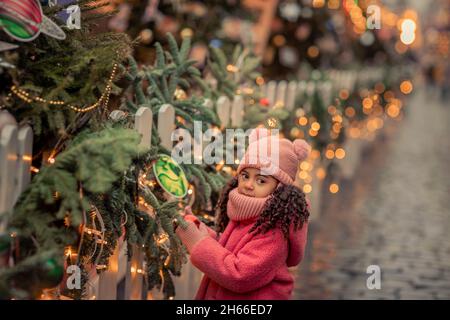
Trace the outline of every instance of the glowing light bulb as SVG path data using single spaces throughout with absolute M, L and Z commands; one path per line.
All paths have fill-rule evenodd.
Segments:
M 342 148 L 338 148 L 337 150 L 336 148 L 335 155 L 337 159 L 343 159 L 345 156 L 345 150 Z
M 305 184 L 303 187 L 303 191 L 304 193 L 308 193 L 312 192 L 312 186 L 309 184 Z
M 334 183 L 330 185 L 329 190 L 330 192 L 334 194 L 338 192 L 339 190 L 339 186 L 335 183 Z

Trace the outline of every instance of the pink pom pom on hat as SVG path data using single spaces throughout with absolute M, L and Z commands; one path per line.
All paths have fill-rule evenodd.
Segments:
M 251 167 L 260 169 L 263 174 L 271 175 L 282 183 L 288 185 L 293 184 L 298 167 L 299 162 L 305 160 L 310 154 L 311 148 L 307 142 L 301 139 L 297 139 L 292 142 L 284 138 L 281 139 L 277 136 L 271 135 L 269 130 L 264 128 L 253 129 L 249 137 L 250 143 L 243 158 L 241 160 L 237 172 L 240 173 L 243 169 Z

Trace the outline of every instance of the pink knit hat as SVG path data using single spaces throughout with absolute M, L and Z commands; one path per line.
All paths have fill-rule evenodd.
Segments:
M 262 174 L 272 176 L 282 183 L 288 185 L 293 184 L 298 167 L 299 162 L 305 160 L 309 155 L 311 148 L 303 139 L 297 139 L 292 142 L 286 138 L 281 139 L 277 136 L 270 134 L 270 131 L 264 128 L 259 128 L 252 131 L 249 138 L 250 143 L 243 158 L 242 159 L 238 168 L 238 174 L 245 168 L 251 167 L 260 169 Z

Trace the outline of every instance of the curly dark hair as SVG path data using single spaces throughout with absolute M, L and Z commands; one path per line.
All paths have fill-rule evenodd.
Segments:
M 249 233 L 254 232 L 257 234 L 266 232 L 277 227 L 281 229 L 285 237 L 288 238 L 290 226 L 294 224 L 294 230 L 301 229 L 306 221 L 307 222 L 310 214 L 304 193 L 300 189 L 295 186 L 282 184 L 273 192 L 265 204 L 263 210 L 258 219 L 249 231 Z M 229 222 L 227 214 L 227 204 L 230 191 L 238 186 L 238 178 L 232 178 L 224 189 L 216 208 L 216 233 L 223 232 Z
M 227 206 L 229 194 L 232 190 L 238 186 L 238 181 L 237 177 L 233 177 L 227 184 L 224 188 L 216 206 L 216 215 L 215 228 L 217 233 L 220 233 L 224 231 L 229 222 L 229 219 L 227 215 Z

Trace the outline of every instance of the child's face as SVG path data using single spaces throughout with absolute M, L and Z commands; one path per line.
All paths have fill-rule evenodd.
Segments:
M 253 168 L 246 168 L 239 173 L 238 180 L 238 192 L 245 195 L 259 198 L 266 197 L 272 193 L 276 188 L 278 184 L 278 180 L 277 180 L 271 176 L 261 174 L 259 169 Z

